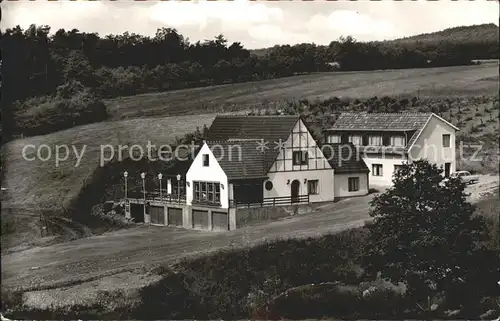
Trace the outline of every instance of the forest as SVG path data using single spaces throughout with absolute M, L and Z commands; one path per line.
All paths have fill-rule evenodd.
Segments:
M 60 29 L 51 34 L 51 27 L 32 25 L 24 31 L 20 26 L 7 30 L 2 37 L 3 81 L 7 102 L 55 93 L 58 87 L 73 79 L 84 86 L 93 88 L 98 95 L 106 98 L 149 92 L 290 76 L 297 74 L 332 70 L 331 63 L 336 62 L 340 70 L 364 70 L 410 68 L 469 64 L 473 59 L 497 59 L 499 55 L 498 26 L 489 25 L 455 28 L 436 33 L 434 37 L 424 35 L 387 42 L 359 42 L 349 36 L 332 41 L 327 47 L 308 43 L 272 47 L 267 49 L 264 55 L 254 55 L 237 42 L 229 44 L 223 35 L 218 35 L 212 40 L 192 43 L 175 29 L 159 28 L 153 38 L 125 32 L 121 35 L 100 36 L 94 33 Z M 496 34 L 496 38 L 491 36 L 493 30 Z
M 32 25 L 25 30 L 18 26 L 5 31 L 2 37 L 2 85 L 4 89 L 2 99 L 4 106 L 2 116 L 5 121 L 4 132 L 19 132 L 18 128 L 7 124 L 21 122 L 24 129 L 28 118 L 34 135 L 55 129 L 41 130 L 37 127 L 61 129 L 68 126 L 67 122 L 77 124 L 106 120 L 106 111 L 101 99 L 186 88 L 277 78 L 309 73 L 339 70 L 349 71 L 413 68 L 466 65 L 477 59 L 497 59 L 499 55 L 498 26 L 491 25 L 453 28 L 433 34 L 385 42 L 360 42 L 350 36 L 342 37 L 325 46 L 309 43 L 275 46 L 258 53 L 245 49 L 240 42 L 229 43 L 223 35 L 219 35 L 210 40 L 192 43 L 175 29 L 161 28 L 151 37 L 128 33 L 103 36 L 93 33 L 62 29 L 52 32 L 49 26 Z M 71 114 L 67 117 L 51 117 L 58 114 Z M 51 118 L 47 121 L 30 120 L 41 118 Z

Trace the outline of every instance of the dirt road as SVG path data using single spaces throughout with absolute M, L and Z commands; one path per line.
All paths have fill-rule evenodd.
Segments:
M 370 195 L 324 205 L 312 213 L 292 217 L 277 221 L 264 223 L 232 231 L 222 232 L 197 231 L 163 227 L 143 226 L 46 247 L 39 247 L 2 256 L 2 283 L 3 289 L 21 288 L 37 296 L 36 302 L 74 302 L 93 295 L 100 290 L 112 290 L 122 288 L 130 289 L 133 284 L 143 285 L 155 281 L 147 277 L 144 269 L 149 269 L 157 264 L 169 264 L 186 257 L 225 248 L 255 245 L 263 241 L 278 238 L 314 236 L 360 226 L 368 219 Z M 498 186 L 498 176 L 481 176 L 480 183 L 467 187 L 471 200 L 476 201 L 481 195 Z
M 39 247 L 6 255 L 2 259 L 2 287 L 9 288 L 21 286 L 32 290 L 57 287 L 73 284 L 143 267 L 147 267 L 160 263 L 169 263 L 186 256 L 216 250 L 224 247 L 247 246 L 269 239 L 302 236 L 313 236 L 363 225 L 368 216 L 368 202 L 371 196 L 352 199 L 326 205 L 317 212 L 226 232 L 211 232 L 149 226 L 144 226 L 46 247 Z

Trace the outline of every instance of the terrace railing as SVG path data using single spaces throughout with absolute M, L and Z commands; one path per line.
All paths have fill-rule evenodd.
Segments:
M 160 198 L 160 193 L 158 189 L 154 191 L 146 191 L 146 201 L 154 201 L 167 203 L 186 204 L 186 195 L 184 194 L 179 195 L 173 194 L 167 194 L 167 190 L 163 190 Z M 139 200 L 144 199 L 144 191 L 136 189 L 128 192 L 128 198 L 134 198 Z
M 258 201 L 240 200 L 229 200 L 229 207 L 240 208 L 260 207 L 279 206 L 289 205 L 302 204 L 309 203 L 309 195 L 300 195 L 295 197 L 289 196 L 282 197 L 264 198 Z

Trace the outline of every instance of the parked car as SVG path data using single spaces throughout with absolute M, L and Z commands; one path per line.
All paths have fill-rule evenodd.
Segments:
M 464 184 L 471 184 L 478 183 L 479 181 L 479 176 L 477 175 L 472 175 L 470 172 L 466 171 L 457 171 L 450 176 L 454 177 L 458 177 Z

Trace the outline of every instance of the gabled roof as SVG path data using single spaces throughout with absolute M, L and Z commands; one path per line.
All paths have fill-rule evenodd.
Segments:
M 456 126 L 433 113 L 413 113 L 409 112 L 395 113 L 372 113 L 362 112 L 360 113 L 342 113 L 336 121 L 334 125 L 327 131 L 340 131 L 344 130 L 349 131 L 405 131 L 411 133 L 411 137 L 408 137 L 408 141 L 405 148 L 405 152 L 413 145 L 420 134 L 432 117 L 436 117 L 440 120 L 448 124 L 456 130 L 460 130 Z
M 260 149 L 259 140 L 235 140 L 231 141 L 208 141 L 206 142 L 220 166 L 223 169 L 229 180 L 239 179 L 262 178 L 266 178 L 268 168 L 266 164 L 265 152 Z
M 301 119 L 300 115 L 276 115 L 256 116 L 234 115 L 218 115 L 214 120 L 207 133 L 207 140 L 214 141 L 232 141 L 236 140 L 240 141 L 247 140 L 251 141 L 257 147 L 258 142 L 267 142 L 267 147 L 263 153 L 264 159 L 264 164 L 267 172 L 270 168 L 279 154 L 280 150 L 274 148 L 274 143 L 280 141 L 285 142 L 292 132 L 293 128 L 299 119 Z
M 174 177 L 178 174 L 184 177 L 191 165 L 193 160 L 196 156 L 198 152 L 201 147 L 199 146 L 192 147 L 190 146 L 181 146 L 183 145 L 174 147 L 172 150 L 174 154 L 169 156 L 172 158 L 172 165 L 168 167 L 165 171 L 165 176 L 170 177 Z
M 350 143 L 346 144 L 340 143 L 330 143 L 322 145 L 321 149 L 325 157 L 329 161 L 330 165 L 334 168 L 334 173 L 351 173 L 368 172 L 370 171 L 363 159 L 354 145 Z
M 300 117 L 299 115 L 287 116 L 276 115 L 270 116 L 248 116 L 218 115 L 214 120 L 207 133 L 207 140 L 222 140 L 263 139 L 271 143 L 280 139 L 283 141 L 288 138 L 294 126 Z
M 372 113 L 363 112 L 359 113 L 341 113 L 339 117 L 334 124 L 329 130 L 362 130 L 385 131 L 409 131 L 422 129 L 432 114 L 433 113 Z

